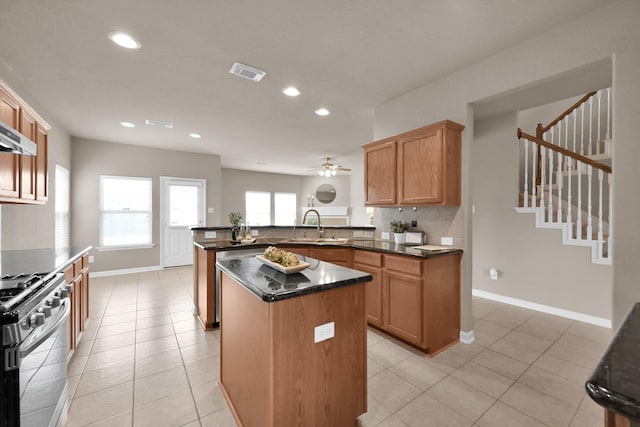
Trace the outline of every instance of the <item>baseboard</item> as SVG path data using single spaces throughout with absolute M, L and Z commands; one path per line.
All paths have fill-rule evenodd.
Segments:
M 103 277 L 120 275 L 137 273 L 141 273 L 145 272 L 162 270 L 163 268 L 159 266 L 154 266 L 142 267 L 126 269 L 115 270 L 103 271 L 93 272 L 95 271 L 90 271 L 90 277 Z
M 473 329 L 469 331 L 460 331 L 460 342 L 466 344 L 470 344 L 474 342 L 475 340 L 475 334 Z
M 545 313 L 561 317 L 579 321 L 611 329 L 612 325 L 611 320 L 581 313 L 541 304 L 509 297 L 480 290 L 474 289 L 472 291 L 472 295 L 479 297 L 504 303 Z

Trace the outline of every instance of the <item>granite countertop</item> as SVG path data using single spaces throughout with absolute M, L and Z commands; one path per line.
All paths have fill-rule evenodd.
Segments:
M 27 250 L 6 250 L 0 251 L 0 275 L 26 273 L 51 273 L 61 271 L 78 259 L 78 258 L 92 249 L 91 245 L 86 247 L 29 249 Z
M 419 250 L 412 246 L 407 246 L 393 242 L 369 239 L 350 239 L 344 244 L 321 242 L 323 243 L 307 243 L 293 242 L 288 239 L 269 238 L 271 239 L 257 239 L 255 243 L 247 244 L 240 244 L 222 240 L 218 241 L 202 242 L 193 242 L 196 246 L 206 250 L 238 250 L 254 248 L 259 249 L 272 245 L 277 246 L 298 247 L 308 247 L 312 246 L 325 247 L 364 249 L 379 252 L 398 255 L 406 255 L 421 258 L 431 258 L 445 255 L 460 254 L 464 253 L 461 249 L 455 248 L 433 251 Z
M 264 264 L 255 257 L 223 260 L 216 262 L 217 266 L 262 300 L 266 302 L 273 302 L 360 283 L 368 282 L 373 279 L 371 275 L 366 273 L 333 264 L 308 257 L 300 256 L 299 261 L 310 263 L 310 266 L 298 273 L 286 274 Z
M 636 422 L 640 422 L 640 366 L 638 362 L 640 358 L 640 303 L 636 303 L 624 322 L 619 329 L 591 377 L 586 384 L 586 390 L 592 399 L 605 408 L 627 417 Z

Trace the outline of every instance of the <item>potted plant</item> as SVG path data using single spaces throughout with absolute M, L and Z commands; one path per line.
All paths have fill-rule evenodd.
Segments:
M 409 229 L 408 223 L 398 220 L 394 220 L 389 223 L 391 230 L 394 234 L 395 243 L 400 244 L 404 244 L 404 235 L 405 231 Z
M 232 226 L 231 232 L 232 232 L 231 240 L 235 241 L 237 236 L 236 235 L 240 227 L 240 224 L 243 218 L 242 214 L 239 212 L 232 212 L 230 213 L 229 214 L 229 220 Z

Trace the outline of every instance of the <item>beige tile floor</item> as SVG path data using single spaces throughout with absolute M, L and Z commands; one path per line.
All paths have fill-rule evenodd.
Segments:
M 374 331 L 368 333 L 368 412 L 358 419 L 361 427 L 448 426 L 499 427 L 540 426 L 603 427 L 603 411 L 586 396 L 583 385 L 611 338 L 610 330 L 474 297 L 473 311 L 476 340 L 472 345 L 458 344 L 433 358 L 428 358 Z M 69 363 L 69 410 L 68 427 L 91 426 L 213 426 L 218 427 L 235 426 L 217 384 L 219 372 L 218 331 L 204 332 L 190 312 L 192 296 L 192 268 L 178 268 L 161 271 L 91 279 L 90 320 L 80 345 Z

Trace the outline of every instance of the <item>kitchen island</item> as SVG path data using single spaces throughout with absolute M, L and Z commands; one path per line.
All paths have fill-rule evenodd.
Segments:
M 357 417 L 366 411 L 367 404 L 365 291 L 364 284 L 372 279 L 372 275 L 307 257 L 300 258 L 310 266 L 298 273 L 285 274 L 265 265 L 254 257 L 221 261 L 216 264 L 221 269 L 220 366 L 220 386 L 238 425 L 248 427 L 271 426 L 344 426 L 355 425 Z

